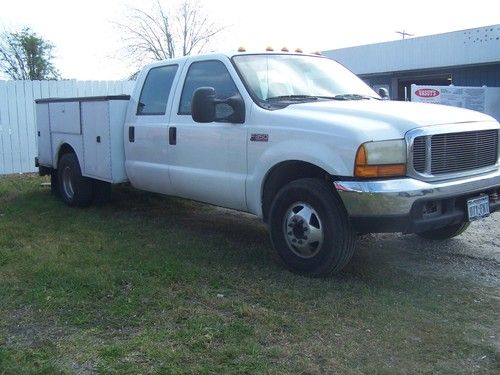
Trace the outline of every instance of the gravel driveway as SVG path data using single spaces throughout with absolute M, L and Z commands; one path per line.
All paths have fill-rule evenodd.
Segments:
M 485 219 L 475 222 L 461 235 L 447 241 L 431 241 L 423 239 L 416 235 L 388 234 L 373 234 L 361 237 L 358 243 L 358 250 L 353 260 L 354 266 L 356 262 L 380 262 L 381 267 L 393 266 L 403 268 L 409 272 L 417 274 L 432 274 L 436 276 L 459 278 L 466 278 L 495 288 L 500 292 L 500 213 L 496 213 Z
M 347 267 L 362 268 L 363 263 L 370 262 L 374 263 L 381 267 L 398 267 L 410 273 L 421 275 L 430 275 L 440 277 L 463 278 L 496 288 L 500 299 L 500 211 L 486 218 L 472 223 L 464 233 L 454 238 L 443 241 L 430 241 L 413 234 L 405 235 L 399 233 L 391 234 L 371 234 L 360 237 L 357 244 L 356 251 L 351 262 Z M 203 214 L 210 218 L 210 223 L 227 220 L 232 226 L 236 221 L 244 228 L 258 228 L 261 236 L 266 237 L 264 224 L 256 217 L 248 214 L 216 207 L 212 207 Z

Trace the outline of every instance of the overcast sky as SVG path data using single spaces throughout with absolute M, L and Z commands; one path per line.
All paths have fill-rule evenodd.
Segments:
M 331 49 L 394 40 L 401 37 L 394 31 L 404 30 L 417 36 L 421 36 L 500 23 L 500 0 L 488 0 L 461 1 L 455 0 L 381 0 L 377 1 L 367 0 L 326 1 L 315 0 L 289 1 L 271 0 L 199 0 L 215 23 L 228 26 L 212 46 L 213 50 L 228 51 L 243 46 L 251 50 L 263 50 L 269 45 L 279 48 L 286 46 L 292 49 L 300 47 L 306 52 Z M 28 26 L 55 45 L 55 63 L 63 78 L 74 79 L 124 79 L 134 70 L 119 47 L 123 45 L 120 32 L 114 24 L 123 20 L 129 7 L 149 8 L 152 0 L 0 0 L 0 27 L 10 30 Z M 166 5 L 175 6 L 176 0 L 161 0 Z

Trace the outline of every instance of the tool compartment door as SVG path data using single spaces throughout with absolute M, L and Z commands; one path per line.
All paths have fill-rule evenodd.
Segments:
M 40 165 L 51 167 L 53 166 L 52 156 L 51 137 L 50 126 L 49 107 L 49 103 L 37 103 L 36 106 L 37 130 L 38 152 L 38 157 Z
M 83 168 L 84 166 L 83 174 L 90 177 L 110 182 L 112 181 L 110 130 L 109 101 L 81 101 L 81 118 L 83 139 L 84 159 Z
M 59 102 L 49 102 L 50 123 L 52 132 L 72 134 L 81 134 L 80 123 L 80 103 L 77 101 L 63 101 Z

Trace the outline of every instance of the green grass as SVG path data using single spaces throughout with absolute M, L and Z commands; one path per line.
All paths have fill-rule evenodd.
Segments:
M 147 374 L 219 374 L 436 373 L 494 373 L 499 370 L 499 284 L 487 285 L 451 274 L 413 272 L 411 266 L 394 267 L 387 257 L 409 259 L 405 251 L 385 253 L 383 240 L 368 253 L 365 242 L 346 270 L 339 276 L 327 280 L 308 279 L 289 273 L 273 260 L 265 227 L 253 218 L 195 203 L 141 192 L 123 187 L 115 189 L 111 204 L 85 209 L 69 208 L 50 194 L 50 188 L 41 185 L 46 179 L 29 175 L 0 177 L 0 374 Z

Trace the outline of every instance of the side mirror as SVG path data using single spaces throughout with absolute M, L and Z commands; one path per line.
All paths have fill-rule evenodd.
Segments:
M 244 123 L 245 119 L 245 105 L 243 99 L 237 94 L 225 99 L 216 99 L 216 92 L 214 88 L 210 87 L 202 87 L 195 90 L 192 98 L 191 113 L 194 121 L 200 123 L 208 123 L 216 121 L 235 123 Z M 231 112 L 229 115 L 222 117 L 218 117 L 218 112 L 223 112 L 222 108 L 217 112 L 217 106 L 222 106 L 220 105 L 229 106 Z
M 195 122 L 204 123 L 209 123 L 215 121 L 216 105 L 215 101 L 216 96 L 215 89 L 211 87 L 201 87 L 196 90 L 193 95 L 192 100 L 191 111 L 192 117 Z
M 378 93 L 381 98 L 385 100 L 389 100 L 390 99 L 388 90 L 384 87 L 380 87 L 382 88 L 379 88 Z

